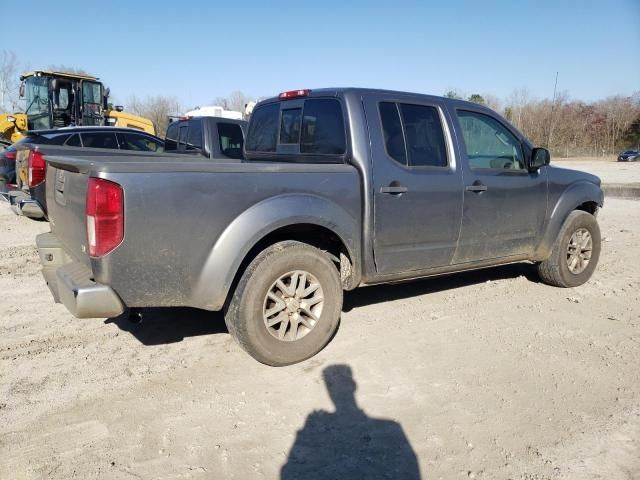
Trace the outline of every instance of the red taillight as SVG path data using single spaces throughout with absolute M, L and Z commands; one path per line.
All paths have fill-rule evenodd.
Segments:
M 301 97 L 305 97 L 309 95 L 311 91 L 310 89 L 302 89 L 298 90 L 295 90 L 283 92 L 279 94 L 279 98 L 282 99 L 289 99 Z
M 121 186 L 113 182 L 98 178 L 90 178 L 86 198 L 86 212 L 87 234 L 90 256 L 95 257 L 103 256 L 115 249 L 122 241 L 124 236 L 124 195 Z
M 5 152 L 4 154 L 4 158 L 6 159 L 13 160 L 15 161 L 17 157 L 17 152 L 13 151 L 9 152 Z
M 28 180 L 29 188 L 32 188 L 42 183 L 45 179 L 45 171 L 46 163 L 44 159 L 44 155 L 38 151 L 31 150 L 29 153 L 27 163 L 28 161 Z

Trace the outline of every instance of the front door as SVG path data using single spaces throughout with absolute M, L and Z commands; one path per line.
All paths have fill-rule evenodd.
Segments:
M 102 113 L 103 107 L 103 101 L 102 84 L 96 82 L 84 80 L 81 84 L 82 94 L 82 103 L 81 107 L 82 111 L 82 126 L 99 126 L 104 124 L 104 117 Z
M 365 96 L 364 105 L 368 123 L 372 156 L 374 225 L 373 240 L 375 264 L 379 274 L 396 274 L 415 270 L 450 265 L 458 238 L 462 208 L 462 175 L 455 161 L 454 148 L 449 132 L 449 124 L 442 104 L 437 101 L 415 101 L 415 97 L 390 96 Z
M 453 260 L 454 264 L 532 254 L 545 218 L 547 189 L 546 169 L 529 173 L 525 158 L 525 145 L 501 120 L 483 111 L 467 109 L 452 112 L 457 118 L 462 135 L 457 136 L 463 153 L 464 203 L 461 234 L 458 247 Z

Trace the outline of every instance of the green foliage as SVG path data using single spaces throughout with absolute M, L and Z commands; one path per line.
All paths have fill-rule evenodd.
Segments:
M 484 98 L 482 95 L 475 93 L 468 97 L 468 101 L 476 103 L 483 105 L 486 103 Z
M 463 99 L 463 97 L 455 90 L 450 90 L 446 92 L 444 96 L 448 98 L 457 99 Z

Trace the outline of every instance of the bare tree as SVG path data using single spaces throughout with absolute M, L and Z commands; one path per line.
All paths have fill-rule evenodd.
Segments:
M 227 97 L 217 97 L 212 100 L 213 105 L 222 106 L 226 110 L 230 110 L 242 112 L 243 116 L 245 112 L 245 106 L 250 102 L 255 100 L 254 98 L 240 91 L 234 91 Z
M 500 112 L 502 109 L 503 102 L 496 96 L 491 94 L 486 93 L 482 95 L 484 99 L 485 103 L 485 105 L 495 111 Z
M 160 95 L 156 96 L 152 96 L 141 99 L 134 95 L 130 97 L 127 103 L 127 110 L 136 115 L 147 118 L 153 122 L 157 136 L 164 137 L 169 121 L 169 116 L 179 115 L 182 111 L 182 107 L 175 97 L 165 96 Z
M 81 68 L 75 67 L 70 67 L 63 65 L 54 65 L 48 65 L 48 70 L 56 72 L 74 74 L 82 75 L 93 76 L 85 70 Z
M 17 111 L 19 107 L 19 89 L 18 64 L 15 52 L 3 50 L 0 53 L 0 113 L 5 111 L 12 112 Z

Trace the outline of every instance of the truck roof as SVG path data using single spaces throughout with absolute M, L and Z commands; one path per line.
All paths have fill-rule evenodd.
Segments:
M 27 72 L 21 75 L 20 79 L 23 80 L 28 77 L 46 75 L 63 77 L 84 80 L 96 81 L 100 78 L 85 74 L 81 74 L 65 72 L 61 72 L 45 70 L 35 70 L 33 71 Z
M 398 97 L 402 96 L 421 97 L 425 99 L 436 99 L 463 105 L 465 104 L 477 106 L 479 104 L 468 101 L 435 95 L 394 90 L 369 88 L 355 87 L 337 87 L 335 88 L 327 88 L 309 89 L 308 97 L 329 96 L 341 96 L 347 94 L 391 94 Z M 282 100 L 277 95 L 260 101 L 257 105 Z

